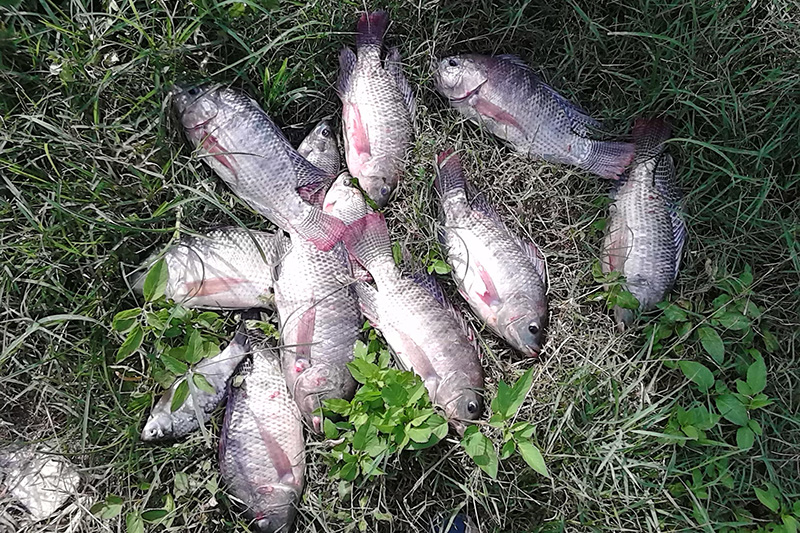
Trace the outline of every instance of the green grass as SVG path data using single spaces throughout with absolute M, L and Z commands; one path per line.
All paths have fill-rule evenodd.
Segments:
M 782 520 L 753 491 L 772 482 L 787 507 L 800 498 L 800 431 L 799 396 L 800 223 L 800 10 L 795 2 L 684 1 L 392 3 L 389 42 L 400 46 L 419 99 L 418 138 L 413 164 L 387 216 L 395 236 L 421 258 L 435 252 L 432 156 L 449 142 L 464 150 L 468 173 L 510 223 L 535 238 L 549 258 L 552 314 L 549 340 L 521 417 L 533 423 L 552 478 L 542 478 L 516 459 L 503 462 L 496 482 L 477 469 L 452 437 L 432 449 L 403 455 L 376 481 L 353 486 L 330 481 L 314 440 L 298 531 L 418 531 L 437 512 L 462 508 L 486 531 L 724 531 L 727 526 L 750 532 Z M 243 89 L 256 98 L 296 143 L 317 119 L 340 112 L 334 89 L 338 48 L 351 42 L 359 2 L 148 2 L 0 1 L 0 225 L 2 336 L 0 356 L 0 440 L 49 441 L 80 466 L 85 482 L 82 498 L 53 520 L 53 531 L 126 531 L 126 515 L 167 506 L 171 511 L 168 525 L 146 525 L 148 531 L 230 531 L 236 519 L 218 486 L 215 448 L 199 434 L 172 446 L 147 446 L 137 439 L 157 386 L 142 355 L 113 364 L 121 340 L 109 331 L 114 313 L 141 304 L 126 285 L 124 275 L 182 230 L 195 231 L 239 219 L 254 229 L 269 227 L 233 196 L 188 149 L 162 101 L 173 81 L 212 79 Z M 601 241 L 597 221 L 603 217 L 607 184 L 571 168 L 526 161 L 448 109 L 431 85 L 430 60 L 449 51 L 516 53 L 541 72 L 547 81 L 623 134 L 636 116 L 666 114 L 675 126 L 671 149 L 688 202 L 689 249 L 672 300 L 690 311 L 691 329 L 710 322 L 712 300 L 722 292 L 727 277 L 752 268 L 752 288 L 737 294 L 737 301 L 753 301 L 764 313 L 747 332 L 718 327 L 733 358 L 717 366 L 690 336 L 678 333 L 658 344 L 643 327 L 620 336 L 606 309 L 586 300 L 600 289 L 591 274 Z M 720 391 L 701 392 L 670 362 L 691 360 L 703 363 L 730 387 L 751 361 L 741 351 L 752 346 L 765 355 L 770 406 L 753 412 L 764 431 L 749 451 L 736 448 L 735 425 L 722 421 L 707 432 L 722 445 L 680 444 L 662 437 L 677 406 L 714 406 Z M 530 364 L 513 360 L 508 349 L 488 333 L 480 333 L 490 394 L 500 379 L 511 382 Z M 3 499 L 0 518 L 13 531 L 41 531 L 44 526 L 27 524 L 11 503 Z M 92 517 L 87 508 L 109 496 L 122 498 L 117 517 Z M 780 346 L 770 353 L 761 333 L 769 325 Z M 679 327 L 657 313 L 652 320 L 674 330 Z

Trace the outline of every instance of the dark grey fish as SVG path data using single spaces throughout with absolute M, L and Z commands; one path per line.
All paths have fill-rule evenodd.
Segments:
M 625 278 L 625 288 L 635 296 L 639 303 L 639 311 L 647 311 L 663 300 L 673 285 L 678 273 L 687 232 L 681 213 L 681 195 L 675 179 L 675 170 L 672 158 L 665 150 L 664 143 L 670 136 L 670 126 L 661 119 L 642 120 L 635 122 L 633 133 L 636 149 L 636 157 L 627 176 L 621 181 L 612 194 L 614 201 L 610 209 L 603 249 L 603 272 L 619 271 Z M 619 327 L 623 329 L 634 321 L 634 310 L 616 307 L 614 313 Z
M 601 126 L 599 122 L 589 116 L 581 109 L 564 98 L 546 84 L 518 57 L 510 55 L 489 56 L 473 54 L 467 54 L 448 57 L 440 61 L 435 74 L 436 87 L 461 114 L 477 123 L 481 123 L 494 134 L 510 143 L 515 149 L 532 157 L 576 166 L 606 178 L 617 179 L 631 161 L 633 154 L 633 145 L 629 143 L 593 140 L 592 137 Z
M 252 358 L 243 362 L 236 375 L 230 382 L 224 423 L 220 438 L 219 463 L 222 479 L 231 495 L 242 503 L 246 514 L 253 521 L 253 528 L 261 533 L 286 532 L 290 530 L 304 484 L 305 457 L 304 452 L 305 445 L 301 417 L 284 381 L 278 352 L 260 332 L 251 329 L 248 333 L 253 350 Z
M 322 212 L 320 208 L 325 192 L 335 176 L 324 172 L 305 160 L 290 144 L 281 131 L 257 103 L 241 92 L 220 86 L 206 86 L 191 88 L 176 87 L 173 91 L 173 105 L 184 128 L 187 137 L 207 164 L 224 180 L 234 193 L 264 216 L 286 231 L 293 231 L 323 250 L 330 250 L 339 239 L 344 228 L 341 221 Z
M 458 155 L 449 150 L 438 157 L 436 186 L 440 194 L 440 209 L 442 221 L 441 239 L 447 250 L 447 258 L 460 293 L 479 317 L 493 330 L 519 351 L 530 356 L 537 356 L 543 344 L 544 330 L 548 322 L 548 308 L 546 292 L 546 266 L 544 257 L 534 243 L 519 238 L 510 231 L 484 197 L 467 182 Z
M 362 14 L 357 24 L 356 53 L 347 47 L 340 52 L 340 67 L 338 85 L 338 93 L 343 105 L 343 128 L 346 160 L 350 173 L 355 177 L 368 196 L 380 206 L 385 206 L 405 171 L 407 155 L 413 140 L 413 119 L 415 112 L 415 102 L 413 93 L 402 69 L 400 54 L 398 48 L 391 48 L 385 60 L 381 59 L 383 40 L 389 21 L 388 15 L 384 10 Z

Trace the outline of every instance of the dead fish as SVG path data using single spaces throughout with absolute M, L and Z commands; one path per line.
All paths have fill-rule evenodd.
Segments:
M 461 433 L 465 428 L 465 423 L 476 420 L 482 414 L 484 377 L 476 347 L 470 339 L 468 329 L 462 318 L 449 303 L 437 282 L 422 269 L 410 275 L 401 272 L 394 263 L 389 235 L 383 216 L 375 212 L 351 224 L 345 234 L 344 241 L 348 249 L 370 273 L 378 288 L 360 280 L 354 284 L 363 313 L 383 334 L 401 366 L 418 374 L 424 382 L 433 403 L 443 408 L 452 425 Z
M 604 272 L 619 271 L 625 278 L 625 289 L 633 294 L 639 302 L 639 311 L 651 310 L 663 299 L 672 287 L 679 271 L 681 257 L 687 234 L 686 226 L 681 214 L 681 193 L 677 185 L 672 157 L 665 150 L 664 143 L 670 136 L 670 126 L 662 119 L 640 120 L 634 124 L 633 135 L 636 146 L 636 156 L 629 172 L 614 189 L 604 243 L 602 264 Z M 616 306 L 614 312 L 618 325 L 622 330 L 634 320 L 634 311 Z
M 0 448 L 0 479 L 6 490 L 25 507 L 35 522 L 47 519 L 66 503 L 69 498 L 78 494 L 78 490 L 81 480 L 80 476 L 74 465 L 65 458 L 46 446 L 14 444 Z
M 199 362 L 191 372 L 177 379 L 161 398 L 151 412 L 141 434 L 142 441 L 152 442 L 179 438 L 189 434 L 200 427 L 201 422 L 205 423 L 210 419 L 211 415 L 225 400 L 227 382 L 245 356 L 250 353 L 249 341 L 242 325 L 228 346 L 217 355 Z M 189 395 L 181 406 L 175 411 L 171 410 L 172 401 L 179 384 L 184 381 L 188 383 Z M 199 389 L 193 381 L 192 373 L 202 374 L 214 389 L 213 393 Z
M 302 142 L 298 149 L 298 153 L 315 166 L 330 175 L 336 175 L 340 169 L 340 155 L 338 145 L 335 134 L 329 120 L 326 119 L 319 122 L 315 127 Z
M 325 192 L 335 176 L 324 172 L 305 160 L 291 145 L 281 131 L 257 103 L 241 92 L 217 85 L 189 88 L 176 86 L 172 93 L 174 107 L 189 140 L 203 159 L 227 184 L 235 194 L 261 214 L 286 231 L 294 231 L 321 249 L 329 250 L 337 243 L 344 228 L 340 221 L 323 213 L 320 208 Z
M 286 387 L 278 354 L 259 331 L 249 330 L 248 334 L 254 350 L 252 358 L 244 361 L 229 385 L 228 398 L 219 448 L 219 464 L 222 478 L 230 494 L 242 503 L 247 517 L 254 521 L 253 528 L 261 533 L 286 532 L 291 528 L 304 483 L 305 458 L 304 453 L 305 444 L 300 414 Z
M 222 227 L 199 236 L 184 235 L 178 244 L 169 249 L 163 256 L 169 273 L 165 296 L 186 307 L 214 309 L 245 309 L 272 306 L 273 277 L 272 270 L 277 260 L 275 254 L 274 233 L 253 231 L 237 227 Z M 141 293 L 146 275 L 138 275 L 133 284 L 135 289 Z M 151 263 L 156 258 L 151 258 L 145 263 Z
M 402 69 L 400 54 L 398 48 L 391 48 L 385 60 L 381 60 L 383 39 L 390 20 L 385 10 L 362 14 L 357 25 L 356 47 L 357 55 L 350 48 L 344 48 L 339 55 L 340 68 L 338 83 L 338 93 L 343 105 L 343 133 L 347 165 L 351 174 L 356 177 L 367 195 L 381 207 L 385 206 L 405 171 L 406 160 L 413 138 L 413 119 L 415 112 L 415 102 L 413 93 Z
M 318 432 L 322 430 L 322 419 L 315 411 L 324 399 L 339 398 L 350 399 L 355 391 L 356 383 L 346 365 L 353 360 L 354 343 L 359 339 L 363 321 L 355 293 L 351 286 L 351 274 L 346 250 L 341 245 L 328 252 L 322 252 L 293 234 L 282 241 L 285 252 L 278 268 L 275 286 L 275 300 L 281 331 L 281 352 L 286 383 L 308 425 Z
M 441 239 L 447 250 L 447 258 L 460 293 L 479 317 L 493 330 L 523 354 L 536 357 L 541 349 L 548 320 L 548 308 L 546 292 L 546 263 L 543 255 L 534 243 L 521 239 L 510 231 L 483 195 L 479 193 L 467 182 L 458 155 L 449 150 L 441 153 L 437 161 L 437 176 L 435 183 L 440 195 L 440 210 L 442 221 Z
M 606 178 L 617 179 L 632 160 L 634 148 L 630 143 L 593 140 L 592 136 L 602 125 L 541 80 L 519 57 L 511 55 L 488 56 L 475 54 L 466 54 L 447 57 L 440 61 L 434 76 L 437 89 L 465 117 L 485 126 L 490 132 L 508 142 L 518 151 L 543 160 L 573 165 Z

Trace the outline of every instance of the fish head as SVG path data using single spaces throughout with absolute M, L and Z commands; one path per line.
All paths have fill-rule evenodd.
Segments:
M 337 140 L 333 129 L 329 120 L 325 119 L 320 121 L 302 142 L 298 148 L 298 152 L 308 160 L 310 154 L 314 154 L 318 157 L 323 155 L 327 156 L 331 156 L 335 155 L 337 159 L 339 154 Z
M 373 200 L 378 207 L 382 208 L 386 206 L 394 190 L 394 186 L 397 182 L 396 175 L 397 170 L 395 164 L 384 159 L 378 158 L 374 158 L 363 165 L 358 176 L 358 183 L 367 196 Z
M 483 414 L 484 400 L 480 390 L 476 390 L 464 372 L 453 372 L 440 382 L 437 388 L 435 396 L 435 402 L 444 408 L 445 414 L 452 426 L 462 435 L 467 423 L 476 420 Z
M 457 55 L 447 57 L 439 61 L 434 74 L 434 79 L 437 90 L 443 95 L 453 102 L 465 100 L 477 92 L 488 79 L 488 71 L 485 65 L 476 57 L 469 55 Z
M 349 224 L 361 218 L 367 214 L 368 209 L 362 193 L 353 182 L 353 178 L 350 173 L 345 171 L 338 176 L 331 186 L 325 197 L 323 204 L 323 210 L 328 213 L 342 220 L 345 224 Z
M 296 379 L 293 389 L 293 396 L 307 424 L 316 432 L 322 432 L 322 416 L 314 412 L 321 406 L 322 399 L 344 397 L 353 393 L 350 386 L 349 371 L 345 368 L 339 368 L 335 366 L 320 364 L 316 364 L 303 371 Z
M 141 440 L 147 442 L 155 442 L 170 438 L 172 435 L 173 429 L 172 418 L 169 412 L 156 408 L 151 413 L 141 433 Z
M 251 508 L 260 510 L 254 515 L 253 530 L 259 533 L 276 533 L 280 531 L 286 531 L 288 526 L 293 522 L 296 512 L 296 506 L 299 494 L 294 486 L 286 484 L 269 484 L 259 486 L 256 490 L 258 499 L 262 499 L 260 503 L 256 502 Z
M 618 331 L 623 332 L 629 328 L 633 322 L 635 317 L 634 311 L 631 309 L 623 308 L 619 306 L 615 306 L 613 310 Z
M 497 326 L 502 336 L 506 338 L 515 349 L 524 354 L 536 358 L 541 350 L 544 340 L 544 332 L 548 322 L 548 312 L 546 303 L 535 301 L 529 297 L 521 296 L 506 301 L 502 308 L 498 313 Z
M 172 105 L 177 116 L 187 133 L 200 128 L 210 122 L 220 114 L 220 86 L 213 84 L 194 86 L 175 85 L 171 91 Z

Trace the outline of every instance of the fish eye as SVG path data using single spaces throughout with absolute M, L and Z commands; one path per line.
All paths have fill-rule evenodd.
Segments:
M 387 185 L 383 185 L 385 186 L 382 186 L 379 193 L 381 197 L 385 196 L 389 196 L 388 195 L 390 192 L 390 187 Z
M 539 333 L 540 329 L 538 325 L 534 322 L 528 326 L 528 328 L 529 332 L 533 335 L 535 335 Z
M 322 137 L 327 138 L 331 136 L 331 132 L 329 128 L 326 127 L 322 129 L 321 133 Z
M 449 66 L 454 67 L 458 66 L 458 61 L 454 58 L 450 58 L 448 61 Z
M 188 94 L 191 96 L 195 96 L 199 94 L 200 92 L 200 91 L 199 87 L 191 87 L 193 88 L 189 89 Z
M 479 407 L 476 401 L 469 401 L 467 405 L 467 410 L 470 414 L 474 414 L 477 413 Z

